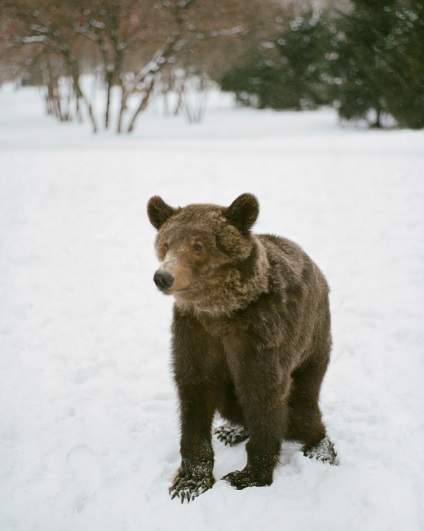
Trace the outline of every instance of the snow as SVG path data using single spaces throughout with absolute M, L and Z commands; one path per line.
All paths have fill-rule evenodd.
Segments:
M 306 531 L 418 531 L 424 529 L 424 386 L 424 269 L 424 181 L 424 132 L 368 130 L 340 125 L 333 111 L 286 113 L 232 108 L 228 97 L 213 97 L 204 124 L 188 127 L 182 118 L 164 118 L 156 108 L 141 118 L 134 136 L 118 138 L 110 132 L 93 137 L 87 124 L 58 125 L 44 115 L 38 92 L 29 88 L 15 92 L 11 84 L 0 88 L 0 371 L 0 530 L 5 531 L 265 530 Z M 321 400 L 325 422 L 339 454 L 340 466 L 334 467 L 304 457 L 296 446 L 285 444 L 272 487 L 236 490 L 218 478 L 245 465 L 244 445 L 228 448 L 215 438 L 215 487 L 187 505 L 169 498 L 168 488 L 179 463 L 178 422 L 176 396 L 169 368 L 171 300 L 158 293 L 151 279 L 157 265 L 153 250 L 154 230 L 148 223 L 145 208 L 149 196 L 159 194 L 173 206 L 205 201 L 228 205 L 240 192 L 256 193 L 262 208 L 256 231 L 278 233 L 299 242 L 325 272 L 331 287 L 334 345 L 331 365 L 324 383 Z

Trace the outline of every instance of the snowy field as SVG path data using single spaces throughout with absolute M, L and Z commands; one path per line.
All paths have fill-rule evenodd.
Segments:
M 133 138 L 118 138 L 110 133 L 92 137 L 88 125 L 59 125 L 44 116 L 39 95 L 32 88 L 17 92 L 7 85 L 0 89 L 0 531 L 419 531 L 424 529 L 424 132 L 376 131 L 340 126 L 333 111 L 285 113 L 230 108 L 227 98 L 213 100 L 204 124 L 188 127 L 182 118 L 165 118 L 153 110 L 143 117 Z M 171 300 L 158 293 L 151 279 L 157 265 L 153 250 L 154 230 L 148 223 L 145 209 L 148 198 L 157 193 L 174 206 L 197 202 L 228 204 L 242 192 L 256 193 L 262 208 L 256 231 L 277 233 L 297 241 L 321 267 L 330 282 L 334 341 L 332 362 L 324 383 L 321 401 L 328 432 L 334 440 L 342 463 L 337 468 L 307 459 L 296 448 L 285 445 L 272 487 L 236 491 L 223 481 L 189 505 L 170 500 L 167 490 L 179 463 L 177 403 L 169 368 Z M 245 447 L 227 448 L 215 439 L 215 478 L 245 466 Z

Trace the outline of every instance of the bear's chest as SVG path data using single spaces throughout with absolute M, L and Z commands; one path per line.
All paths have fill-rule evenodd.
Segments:
M 249 332 L 242 324 L 240 320 L 221 317 L 217 318 L 208 317 L 202 320 L 202 325 L 205 331 L 212 339 L 214 343 L 220 347 L 219 350 L 224 354 L 224 358 L 228 361 L 228 358 L 245 351 L 249 340 Z
M 206 316 L 202 316 L 199 321 L 203 328 L 206 333 L 217 341 L 223 343 L 227 337 L 234 333 L 237 327 L 235 325 L 231 320 L 227 318 Z

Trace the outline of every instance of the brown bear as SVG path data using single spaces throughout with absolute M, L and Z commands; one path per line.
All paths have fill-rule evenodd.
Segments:
M 173 295 L 175 299 L 172 332 L 172 358 L 174 375 L 179 397 L 181 420 L 181 466 L 170 489 L 171 496 L 189 501 L 213 486 L 214 457 L 211 440 L 213 419 L 216 411 L 228 422 L 216 431 L 220 440 L 231 445 L 247 439 L 247 466 L 241 471 L 234 471 L 223 478 L 236 488 L 271 485 L 282 439 L 302 442 L 304 454 L 334 463 L 337 459 L 333 445 L 326 435 L 318 403 L 320 388 L 329 360 L 331 345 L 329 300 L 327 282 L 318 268 L 299 246 L 289 240 L 272 235 L 254 235 L 250 230 L 257 218 L 259 210 L 258 200 L 251 194 L 242 194 L 228 208 L 204 203 L 174 209 L 157 196 L 151 198 L 148 204 L 148 217 L 158 232 L 155 244 L 156 253 L 162 264 L 154 276 L 154 282 L 163 293 Z

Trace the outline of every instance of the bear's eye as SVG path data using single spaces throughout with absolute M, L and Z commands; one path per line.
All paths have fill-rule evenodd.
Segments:
M 169 249 L 169 245 L 170 244 L 166 243 L 165 242 L 164 247 L 165 252 L 167 252 Z
M 203 246 L 199 243 L 195 243 L 193 246 L 193 249 L 198 252 L 202 251 L 203 250 Z

